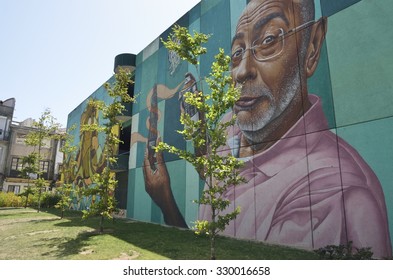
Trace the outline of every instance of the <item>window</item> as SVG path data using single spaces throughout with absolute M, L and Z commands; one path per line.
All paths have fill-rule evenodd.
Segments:
M 20 186 L 18 185 L 9 185 L 8 188 L 7 192 L 12 192 L 16 194 L 19 194 L 20 190 Z
M 61 176 L 63 173 L 63 165 L 64 164 L 60 163 L 59 162 L 57 172 L 54 174 L 56 175 L 54 179 L 57 180 L 61 180 Z
M 65 139 L 61 139 L 60 142 L 60 149 L 63 148 L 66 143 L 66 140 Z
M 49 161 L 40 161 L 40 171 L 44 173 L 48 173 L 49 165 Z
M 20 158 L 14 158 L 16 157 L 12 158 L 11 166 L 11 170 L 14 170 L 21 171 L 23 167 L 22 163 L 22 159 Z
M 42 172 L 42 178 L 46 179 L 47 181 L 49 178 L 49 161 L 40 161 L 40 172 Z

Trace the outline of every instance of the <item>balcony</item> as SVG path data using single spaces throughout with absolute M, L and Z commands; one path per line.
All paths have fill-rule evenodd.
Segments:
M 124 123 L 128 121 L 132 118 L 132 103 L 122 103 L 122 104 L 125 108 L 124 112 L 123 110 L 123 115 L 120 115 L 115 118 L 120 121 L 122 123 Z
M 117 162 L 110 165 L 111 172 L 112 171 L 116 173 L 119 172 L 128 171 L 129 151 L 128 153 L 126 153 L 120 154 L 116 156 Z
M 12 117 L 13 115 L 14 108 L 9 106 L 3 105 L 1 102 L 0 105 L 1 103 L 0 108 L 0 115 L 3 116 L 8 117 Z
M 9 141 L 10 139 L 10 135 L 9 131 L 5 131 L 2 129 L 0 129 L 0 141 Z

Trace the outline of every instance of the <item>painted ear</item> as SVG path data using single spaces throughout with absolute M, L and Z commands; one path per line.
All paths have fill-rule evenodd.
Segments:
M 322 46 L 324 41 L 327 30 L 327 17 L 323 17 L 315 23 L 312 30 L 308 49 L 308 52 L 306 64 L 306 69 L 307 77 L 311 77 L 313 75 L 318 64 Z

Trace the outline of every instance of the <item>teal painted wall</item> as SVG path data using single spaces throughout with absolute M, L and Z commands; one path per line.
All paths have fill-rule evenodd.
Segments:
M 231 223 L 226 234 L 270 242 L 315 249 L 323 245 L 343 243 L 352 240 L 359 246 L 374 246 L 377 257 L 391 254 L 391 241 L 393 237 L 393 150 L 392 146 L 393 124 L 393 83 L 391 78 L 393 73 L 393 57 L 389 52 L 393 36 L 389 12 L 393 10 L 393 2 L 389 0 L 335 1 L 317 0 L 315 6 L 316 20 L 322 15 L 327 16 L 327 32 L 321 51 L 317 69 L 307 81 L 308 92 L 319 96 L 327 124 L 295 135 L 285 134 L 270 150 L 252 155 L 255 173 L 262 172 L 266 178 L 254 177 L 244 186 L 234 188 L 234 203 L 245 203 L 243 212 L 235 222 Z M 146 191 L 146 172 L 152 172 L 154 178 L 166 168 L 170 182 L 170 189 L 179 211 L 190 228 L 198 217 L 198 206 L 192 201 L 198 198 L 204 186 L 193 167 L 171 154 L 164 153 L 164 164 L 157 164 L 158 171 L 152 171 L 146 158 L 148 154 L 147 143 L 152 134 L 149 118 L 157 117 L 158 136 L 163 141 L 184 149 L 193 150 L 191 144 L 184 141 L 175 131 L 181 130 L 179 93 L 183 86 L 185 74 L 190 71 L 198 80 L 198 89 L 207 86 L 197 78 L 208 75 L 213 57 L 221 46 L 230 55 L 232 41 L 240 15 L 249 1 L 243 0 L 203 1 L 180 19 L 177 24 L 212 35 L 207 47 L 209 51 L 200 61 L 200 77 L 194 68 L 167 51 L 158 39 L 138 54 L 135 75 L 135 92 L 139 94 L 137 103 L 133 105 L 133 111 L 127 217 L 144 221 L 165 224 L 163 212 Z M 378 201 L 376 216 L 382 217 L 374 232 L 371 225 L 354 210 L 365 211 L 370 201 Z M 273 164 L 261 167 L 255 163 L 259 158 L 268 156 Z M 157 90 L 157 107 L 151 102 L 155 86 Z M 267 198 L 274 202 L 271 206 L 262 205 Z M 281 145 L 285 145 L 271 155 L 266 154 Z M 277 167 L 293 163 L 286 171 Z M 170 28 L 160 36 L 165 39 L 170 32 Z M 307 120 L 307 113 L 300 121 Z M 294 151 L 294 143 L 300 148 Z M 284 176 L 291 168 L 295 170 Z M 278 186 L 283 188 L 279 194 Z

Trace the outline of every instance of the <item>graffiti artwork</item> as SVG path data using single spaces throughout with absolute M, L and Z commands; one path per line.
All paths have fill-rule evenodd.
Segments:
M 75 155 L 66 155 L 67 159 L 66 163 L 69 167 L 64 175 L 64 181 L 73 184 L 73 208 L 78 209 L 84 209 L 97 199 L 94 197 L 85 197 L 83 193 L 87 188 L 93 184 L 93 175 L 102 171 L 106 165 L 103 154 L 103 147 L 99 140 L 99 134 L 97 131 L 81 130 L 79 132 L 79 139 L 75 158 L 70 158 Z M 80 121 L 79 119 L 80 126 L 98 124 L 99 120 L 99 115 L 98 111 L 91 103 L 87 102 L 87 104 L 80 116 Z M 76 161 L 71 165 L 71 161 Z
M 248 183 L 228 189 L 225 196 L 232 202 L 232 207 L 241 206 L 241 214 L 226 228 L 225 235 L 305 248 L 314 249 L 333 244 L 345 244 L 352 240 L 354 248 L 371 247 L 376 257 L 390 256 L 392 252 L 387 212 L 383 190 L 377 176 L 358 152 L 332 129 L 332 109 L 326 112 L 325 107 L 331 97 L 331 92 L 326 99 L 317 91 L 310 93 L 308 83 L 317 70 L 321 58 L 328 60 L 324 50 L 328 24 L 326 16 L 316 18 L 314 0 L 251 0 L 244 8 L 237 19 L 231 42 L 232 77 L 236 84 L 242 85 L 241 97 L 233 109 L 225 118 L 236 114 L 237 124 L 228 131 L 227 151 L 246 162 L 241 174 Z M 200 207 L 197 214 L 190 205 L 195 197 L 188 200 L 188 188 L 194 188 L 197 196 L 203 186 L 203 178 L 192 172 L 193 186 L 188 183 L 188 175 L 179 175 L 180 170 L 189 170 L 176 159 L 165 160 L 163 154 L 155 152 L 152 147 L 162 140 L 165 131 L 170 135 L 175 134 L 174 123 L 179 123 L 180 113 L 186 113 L 201 119 L 196 110 L 184 102 L 181 92 L 197 90 L 197 82 L 192 74 L 185 72 L 181 82 L 171 89 L 157 82 L 146 96 L 147 113 L 138 113 L 140 125 L 146 124 L 147 133 L 142 133 L 140 126 L 132 135 L 131 146 L 137 143 L 143 144 L 137 149 L 144 149 L 143 163 L 139 169 L 137 162 L 132 183 L 134 199 L 129 201 L 130 217 L 160 222 L 181 227 L 190 227 L 192 222 L 189 217 L 209 220 L 210 212 L 208 207 Z M 154 201 L 149 210 L 142 213 L 140 198 L 146 199 L 143 192 Z M 173 109 L 174 99 L 178 102 L 177 119 L 169 119 L 165 114 Z M 141 175 L 144 183 L 142 190 L 136 182 L 140 182 Z M 160 101 L 166 101 L 165 105 L 159 110 Z

